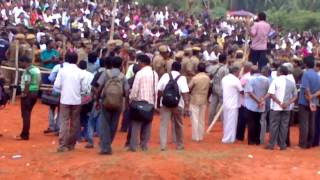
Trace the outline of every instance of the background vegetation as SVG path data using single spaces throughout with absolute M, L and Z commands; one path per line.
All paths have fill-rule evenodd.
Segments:
M 262 11 L 264 11 L 268 14 L 268 18 L 272 23 L 281 27 L 286 30 L 296 30 L 300 31 L 307 30 L 320 31 L 320 11 L 316 11 L 320 9 L 320 0 L 197 0 L 193 0 L 193 5 L 189 12 L 192 13 L 201 13 L 204 7 L 203 4 L 204 1 L 208 2 L 210 11 L 213 17 L 217 18 L 225 15 L 228 10 L 246 10 L 255 13 Z M 137 0 L 142 4 L 150 4 L 154 5 L 159 6 L 169 5 L 177 9 L 183 10 L 187 10 L 188 6 L 188 0 Z

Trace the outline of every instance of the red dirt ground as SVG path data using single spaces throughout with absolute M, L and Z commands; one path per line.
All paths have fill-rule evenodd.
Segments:
M 19 134 L 22 125 L 20 115 L 19 102 L 15 105 L 9 106 L 4 110 L 0 110 L 0 132 L 5 136 L 0 139 L 0 179 L 141 179 L 145 180 L 154 179 L 260 179 L 320 179 L 320 153 L 319 148 L 308 150 L 301 150 L 296 147 L 298 139 L 298 130 L 296 127 L 292 128 L 291 139 L 293 143 L 293 147 L 283 152 L 278 150 L 272 151 L 264 150 L 262 146 L 255 147 L 249 146 L 244 143 L 238 143 L 231 145 L 224 145 L 219 142 L 222 135 L 220 122 L 214 128 L 214 132 L 206 136 L 204 142 L 200 143 L 191 142 L 191 123 L 187 118 L 185 121 L 185 144 L 186 150 L 181 152 L 176 151 L 174 146 L 171 144 L 168 151 L 162 153 L 159 149 L 159 117 L 156 117 L 153 124 L 153 130 L 150 145 L 150 150 L 146 152 L 128 153 L 123 147 L 125 140 L 125 133 L 118 133 L 113 147 L 114 153 L 112 156 L 104 156 L 98 155 L 98 148 L 88 150 L 84 148 L 85 143 L 77 144 L 75 152 L 56 153 L 57 145 L 57 137 L 53 136 L 46 136 L 42 133 L 48 124 L 48 108 L 40 104 L 36 105 L 32 118 L 31 135 L 30 140 L 26 142 L 18 141 L 14 140 L 14 136 Z M 15 159 L 11 158 L 15 155 L 21 155 L 23 158 Z M 254 158 L 249 158 L 250 154 Z M 94 142 L 98 142 L 97 138 Z

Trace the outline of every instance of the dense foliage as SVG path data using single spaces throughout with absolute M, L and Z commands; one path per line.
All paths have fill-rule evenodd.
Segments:
M 227 10 L 247 10 L 252 12 L 267 11 L 269 19 L 273 24 L 278 25 L 287 30 L 320 30 L 320 12 L 316 12 L 320 7 L 320 0 L 198 0 L 193 0 L 193 5 L 189 12 L 192 13 L 198 13 L 202 11 L 204 7 L 204 2 L 208 2 L 208 5 L 212 15 L 215 17 L 219 17 L 224 15 Z M 150 4 L 154 5 L 159 6 L 169 5 L 177 9 L 183 10 L 187 10 L 188 6 L 188 0 L 178 0 L 174 1 L 170 0 L 138 0 L 139 3 L 144 4 Z

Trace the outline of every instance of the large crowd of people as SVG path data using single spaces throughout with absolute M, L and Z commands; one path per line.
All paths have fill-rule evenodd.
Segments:
M 86 148 L 94 148 L 94 135 L 99 136 L 100 154 L 112 154 L 112 144 L 118 130 L 128 133 L 125 144 L 129 151 L 147 151 L 151 134 L 152 120 L 155 113 L 160 113 L 160 150 L 167 150 L 167 136 L 169 131 L 178 151 L 184 149 L 184 121 L 186 115 L 190 116 L 192 127 L 192 141 L 203 142 L 205 127 L 212 123 L 217 115 L 223 123 L 223 134 L 222 143 L 233 143 L 237 140 L 244 141 L 246 128 L 248 144 L 253 145 L 265 144 L 267 149 L 273 150 L 277 144 L 284 151 L 290 144 L 290 125 L 299 120 L 299 147 L 306 149 L 319 145 L 320 129 L 320 106 L 318 100 L 320 93 L 320 62 L 320 35 L 313 32 L 282 32 L 280 28 L 269 24 L 265 13 L 259 13 L 256 19 L 246 18 L 225 18 L 215 19 L 211 17 L 208 10 L 204 9 L 202 14 L 194 15 L 167 7 L 142 6 L 137 3 L 119 3 L 114 10 L 112 2 L 102 3 L 86 0 L 73 4 L 66 0 L 39 0 L 19 1 L 8 0 L 0 2 L 0 63 L 5 66 L 14 67 L 18 54 L 19 66 L 25 70 L 21 76 L 19 89 L 14 82 L 15 72 L 1 70 L 1 86 L 8 85 L 10 90 L 17 89 L 21 91 L 21 111 L 23 122 L 23 128 L 18 140 L 29 140 L 31 114 L 38 97 L 48 106 L 48 129 L 43 130 L 45 134 L 54 134 L 59 136 L 58 152 L 73 151 L 77 142 L 87 141 Z M 50 89 L 42 90 L 43 84 Z M 40 72 L 46 69 L 50 74 Z M 270 138 L 266 138 L 268 131 Z

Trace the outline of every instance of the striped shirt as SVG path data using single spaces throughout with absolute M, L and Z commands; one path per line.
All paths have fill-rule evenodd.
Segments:
M 154 72 L 150 66 L 147 66 L 143 68 L 136 74 L 132 89 L 130 95 L 130 100 L 145 101 L 146 101 L 151 104 L 156 104 L 157 96 L 158 76 L 156 72 Z M 153 72 L 154 76 L 152 74 Z

